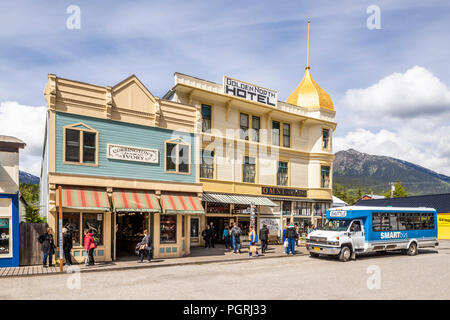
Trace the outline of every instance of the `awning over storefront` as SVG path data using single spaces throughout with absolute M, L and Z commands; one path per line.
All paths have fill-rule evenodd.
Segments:
M 123 190 L 121 191 L 114 191 L 113 194 L 112 199 L 114 210 L 117 212 L 161 212 L 161 208 L 155 194 L 149 192 L 137 190 Z
M 254 204 L 254 205 L 275 207 L 279 206 L 273 202 L 269 199 L 265 197 L 254 196 L 236 195 L 227 194 L 213 193 L 203 193 L 203 201 L 210 202 L 224 203 L 228 203 L 248 205 Z
M 203 214 L 204 210 L 202 205 L 197 196 L 193 196 L 179 195 L 173 195 L 167 194 L 165 195 L 161 195 L 161 205 L 164 213 L 195 214 Z
M 67 208 L 83 210 L 97 210 L 106 211 L 110 210 L 110 206 L 109 201 L 107 194 L 105 190 L 97 189 L 74 187 L 62 187 L 62 207 Z M 57 191 L 57 201 L 56 205 L 59 206 L 59 194 Z

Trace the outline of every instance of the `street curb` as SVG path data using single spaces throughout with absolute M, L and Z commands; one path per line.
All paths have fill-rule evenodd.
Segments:
M 160 265 L 156 264 L 139 265 L 131 266 L 120 267 L 109 269 L 80 269 L 78 273 L 92 273 L 97 272 L 120 271 L 126 270 L 141 269 L 158 268 L 176 266 L 191 265 L 195 265 L 229 262 L 243 261 L 243 262 L 251 260 L 248 258 L 232 258 L 234 259 L 218 260 L 197 261 L 187 262 L 182 262 L 170 264 L 164 264 Z M 0 280 L 3 279 L 17 278 L 32 277 L 60 275 L 68 275 L 73 274 L 78 272 L 67 273 L 69 272 L 65 271 L 63 272 L 47 273 L 43 273 L 27 275 L 16 275 L 0 277 Z M 288 255 L 266 256 L 260 256 L 256 259 L 252 258 L 252 261 L 264 259 L 270 259 L 292 257 L 302 256 L 309 255 L 306 253 L 298 253 L 293 256 Z

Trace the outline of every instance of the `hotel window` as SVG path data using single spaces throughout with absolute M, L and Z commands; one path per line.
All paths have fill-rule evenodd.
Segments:
M 290 147 L 290 124 L 283 123 L 283 147 Z
M 185 144 L 179 143 L 166 142 L 165 150 L 166 156 L 166 171 L 176 173 L 190 173 L 190 166 L 189 145 Z
M 325 149 L 329 149 L 329 129 L 322 129 L 322 148 Z
M 252 116 L 252 141 L 257 142 L 261 141 L 260 140 L 260 117 L 254 116 Z
M 202 104 L 201 108 L 202 116 L 202 132 L 210 132 L 211 128 L 212 111 L 212 107 L 209 105 Z
M 277 181 L 277 185 L 282 186 L 287 186 L 288 184 L 288 162 L 284 162 L 280 161 L 278 163 Z
M 64 161 L 69 162 L 85 164 L 95 164 L 97 161 L 97 146 L 98 142 L 97 131 L 90 129 L 82 129 L 74 127 L 70 128 L 65 128 L 64 131 L 65 146 Z
M 163 244 L 171 244 L 176 243 L 176 232 L 177 234 L 176 227 L 176 222 L 177 216 L 175 215 L 161 215 L 160 218 L 160 243 Z
M 249 116 L 246 114 L 241 113 L 240 116 L 240 139 L 247 140 L 249 139 L 248 133 L 249 129 Z
M 321 188 L 330 188 L 330 167 L 328 166 L 321 166 Z
M 280 145 L 280 122 L 276 121 L 273 121 L 272 124 L 272 144 L 278 146 Z
M 255 183 L 256 173 L 256 165 L 255 158 L 246 156 L 244 157 L 243 170 L 243 182 L 254 183 Z
M 214 151 L 205 150 L 201 150 L 201 157 L 200 174 L 200 178 L 214 179 Z

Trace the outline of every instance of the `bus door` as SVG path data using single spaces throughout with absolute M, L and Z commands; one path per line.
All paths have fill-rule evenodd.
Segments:
M 353 220 L 351 224 L 349 230 L 353 245 L 356 250 L 364 248 L 365 240 L 364 232 L 364 228 L 361 220 Z

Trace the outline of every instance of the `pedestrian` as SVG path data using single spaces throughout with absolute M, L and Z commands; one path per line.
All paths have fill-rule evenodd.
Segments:
M 296 242 L 298 238 L 298 234 L 296 230 L 294 225 L 292 223 L 287 227 L 286 232 L 286 239 L 288 242 L 288 254 L 292 254 L 292 256 L 295 252 L 295 242 Z
M 256 245 L 257 245 L 258 240 L 258 236 L 256 232 L 252 226 L 250 226 L 249 229 L 249 234 L 248 234 L 250 245 L 249 253 L 249 257 L 252 257 L 252 251 L 255 251 L 256 258 L 258 255 L 258 253 Z
M 230 230 L 228 225 L 225 225 L 225 227 L 222 236 L 222 240 L 226 241 L 225 242 L 225 246 L 227 250 L 230 249 L 231 249 L 231 237 Z
M 50 226 L 46 229 L 46 233 L 43 234 L 38 237 L 38 241 L 42 244 L 43 258 L 43 267 L 47 267 L 47 258 L 48 258 L 49 264 L 48 266 L 51 267 L 54 265 L 52 264 L 53 258 L 53 254 L 55 254 L 55 246 L 53 236 L 53 230 Z
M 233 223 L 233 228 L 231 229 L 231 233 L 233 249 L 234 253 L 237 253 L 237 249 L 241 254 L 241 248 L 240 237 L 242 233 L 242 229 L 238 226 L 236 222 Z
M 263 254 L 267 251 L 268 247 L 269 233 L 269 229 L 268 229 L 266 224 L 263 224 L 263 226 L 260 230 L 259 235 L 260 233 L 261 246 L 261 250 Z
M 211 248 L 210 233 L 210 226 L 208 225 L 206 225 L 206 227 L 202 232 L 202 236 L 205 242 L 205 248 Z
M 71 251 L 73 245 L 72 234 L 67 228 L 63 228 L 62 230 L 63 234 L 63 248 L 65 260 L 65 265 L 68 266 L 72 266 Z
M 88 251 L 88 265 L 91 266 L 95 265 L 94 258 L 93 253 L 94 255 L 94 251 L 97 247 L 94 240 L 93 236 L 91 232 L 87 227 L 85 230 L 84 228 L 84 246 L 87 253 Z
M 283 230 L 282 239 L 283 239 L 284 253 L 287 254 L 288 254 L 288 247 L 289 243 L 286 237 L 286 235 L 288 224 L 287 224 Z
M 211 220 L 210 225 L 210 230 L 209 228 L 210 234 L 210 243 L 212 248 L 214 248 L 215 242 L 215 240 L 217 236 L 217 232 L 213 222 Z
M 138 263 L 143 263 L 144 256 L 146 255 L 147 257 L 147 262 L 151 262 L 152 250 L 152 243 L 150 235 L 148 234 L 148 230 L 144 230 L 144 236 L 140 243 L 136 246 L 136 250 L 139 255 L 140 261 L 139 259 Z

